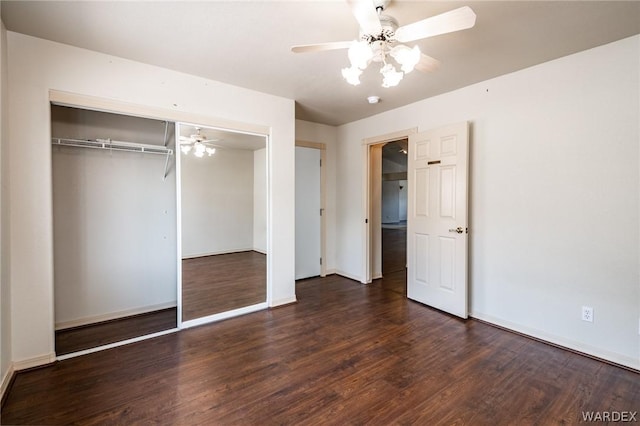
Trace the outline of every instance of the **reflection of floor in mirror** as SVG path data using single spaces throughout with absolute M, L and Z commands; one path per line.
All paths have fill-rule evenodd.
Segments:
M 265 302 L 266 298 L 266 255 L 252 251 L 206 256 L 182 260 L 183 321 L 204 317 L 210 315 Z
M 56 355 L 63 355 L 84 350 L 141 336 L 175 328 L 177 324 L 177 307 L 160 310 L 126 317 L 77 327 L 55 331 L 55 343 Z

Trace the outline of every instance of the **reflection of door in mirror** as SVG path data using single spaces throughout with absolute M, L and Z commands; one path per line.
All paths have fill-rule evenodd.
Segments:
M 73 353 L 177 328 L 177 289 L 175 257 L 177 243 L 174 162 L 174 124 L 163 121 L 60 106 L 51 106 L 55 325 L 55 349 L 58 356 Z
M 182 277 L 182 321 L 193 320 L 266 302 L 266 214 L 267 210 L 266 137 L 211 128 L 179 124 L 181 154 L 180 159 Z

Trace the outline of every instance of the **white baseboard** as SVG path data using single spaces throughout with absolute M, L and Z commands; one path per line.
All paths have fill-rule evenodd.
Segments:
M 252 251 L 259 251 L 252 248 L 238 248 L 236 249 L 224 250 L 212 252 L 208 252 L 195 254 L 184 255 L 183 253 L 182 259 L 190 259 L 194 258 L 210 256 L 226 254 L 238 253 Z
M 56 359 L 55 352 L 50 352 L 52 353 L 41 355 L 36 357 L 18 361 L 13 361 L 13 371 L 19 371 L 25 369 L 46 365 L 54 362 Z
M 267 253 L 266 251 L 261 249 L 254 248 L 251 250 L 261 254 L 266 255 Z
M 101 322 L 125 317 L 135 315 L 137 315 L 164 309 L 173 308 L 177 306 L 177 301 L 176 301 L 126 310 L 77 319 L 55 323 L 55 331 Z
M 335 274 L 346 278 L 366 284 L 361 279 L 361 278 L 343 271 L 339 270 L 335 270 Z
M 14 373 L 15 372 L 14 368 L 13 363 L 9 363 L 8 369 L 7 370 L 3 376 L 0 385 L 0 401 L 3 399 L 11 381 Z
M 609 351 L 569 339 L 532 328 L 479 312 L 473 312 L 469 316 L 495 325 L 501 327 L 548 342 L 552 344 L 582 353 L 631 368 L 636 370 L 640 370 L 640 359 L 636 359 L 617 353 Z
M 295 295 L 293 297 L 281 299 L 276 300 L 271 303 L 270 307 L 276 307 L 294 303 L 298 302 L 297 301 L 297 299 Z

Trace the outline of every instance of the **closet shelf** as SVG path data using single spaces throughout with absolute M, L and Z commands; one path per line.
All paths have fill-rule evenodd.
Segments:
M 153 154 L 157 154 L 170 156 L 173 155 L 173 150 L 163 146 L 111 140 L 110 139 L 83 140 L 59 138 L 52 138 L 52 144 L 54 145 L 78 147 L 111 150 L 138 152 Z
M 52 145 L 76 147 L 121 151 L 136 152 L 151 154 L 166 155 L 165 166 L 163 176 L 163 182 L 168 175 L 170 166 L 169 161 L 169 157 L 173 155 L 173 150 L 164 146 L 120 141 L 116 141 L 109 139 L 81 140 L 61 138 L 52 138 Z

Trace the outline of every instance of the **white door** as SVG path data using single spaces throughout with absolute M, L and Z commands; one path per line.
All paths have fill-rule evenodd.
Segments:
M 407 294 L 409 298 L 463 318 L 467 317 L 467 236 L 468 128 L 467 122 L 409 136 L 408 182 L 410 194 L 408 201 L 407 256 L 408 265 Z
M 321 173 L 320 167 L 321 153 L 319 149 L 300 147 L 296 147 L 295 162 L 295 222 L 295 278 L 300 279 L 321 275 Z

